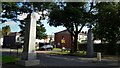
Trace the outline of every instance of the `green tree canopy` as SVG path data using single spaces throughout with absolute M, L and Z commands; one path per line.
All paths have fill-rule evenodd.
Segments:
M 57 27 L 57 26 L 61 26 L 61 25 L 65 27 L 66 27 L 66 29 L 70 32 L 71 36 L 71 40 L 75 40 L 74 41 L 74 46 L 71 47 L 74 49 L 71 49 L 71 52 L 76 52 L 77 50 L 77 43 L 78 35 L 81 31 L 83 27 L 87 25 L 88 23 L 92 23 L 93 21 L 92 19 L 94 15 L 93 14 L 91 11 L 92 11 L 93 7 L 93 3 L 88 4 L 90 5 L 90 9 L 88 9 L 87 4 L 89 3 L 81 2 L 71 2 L 63 3 L 61 2 L 56 4 L 59 4 L 56 6 L 59 6 L 51 10 L 53 11 L 50 12 L 49 19 L 49 25 Z M 74 39 L 73 38 L 74 36 Z
M 36 38 L 39 39 L 46 39 L 47 38 L 47 34 L 46 33 L 45 34 L 46 30 L 43 24 L 38 24 L 40 25 L 36 26 Z
M 109 44 L 109 49 L 110 47 L 109 51 L 111 51 L 108 53 L 112 53 L 111 50 L 113 50 L 115 45 L 116 45 L 116 43 L 119 39 L 120 41 L 120 22 L 119 24 L 120 20 L 120 9 L 119 11 L 120 7 L 120 4 L 116 2 L 112 3 L 114 2 L 100 2 L 102 3 L 98 3 L 96 7 L 98 11 L 97 15 L 96 13 L 97 20 L 96 25 L 94 29 L 94 34 L 95 38 L 97 38 L 105 42 L 108 42 Z
M 5 36 L 9 35 L 11 30 L 10 27 L 11 26 L 4 26 L 6 27 L 2 27 L 2 34 Z
M 7 22 L 7 19 L 12 19 L 10 20 L 17 22 L 18 20 L 21 24 L 18 26 L 22 29 L 21 30 L 20 32 L 22 37 L 24 34 L 25 26 L 25 22 L 26 24 L 25 20 L 20 20 L 16 17 L 18 17 L 18 15 L 25 13 L 29 14 L 34 10 L 34 12 L 38 12 L 37 13 L 41 12 L 41 14 L 40 18 L 37 23 L 37 24 L 41 25 L 36 27 L 38 28 L 35 29 L 37 29 L 37 33 L 36 34 L 37 38 L 40 38 L 41 39 L 46 37 L 45 31 L 46 31 L 44 26 L 43 25 L 40 21 L 41 20 L 45 19 L 46 15 L 45 13 L 44 15 L 44 11 L 47 11 L 47 7 L 48 8 L 50 3 L 48 2 L 3 2 L 2 5 L 3 10 L 2 15 L 2 22 L 3 24 L 6 20 Z M 32 7 L 33 9 L 31 9 Z

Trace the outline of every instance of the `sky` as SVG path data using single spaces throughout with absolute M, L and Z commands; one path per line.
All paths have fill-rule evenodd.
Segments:
M 48 25 L 46 20 L 41 22 L 45 25 L 43 26 L 45 26 L 47 35 L 54 35 L 54 33 L 61 31 L 66 29 L 66 28 L 61 26 L 57 27 L 49 26 L 49 23 Z M 9 25 L 11 29 L 11 32 L 19 32 L 20 30 L 19 26 L 17 26 L 21 23 L 17 22 L 9 21 L 8 22 L 1 24 L 0 25 L 0 30 L 2 30 L 2 26 L 3 27 L 7 25 Z M 83 31 L 87 31 L 88 29 L 89 28 L 85 27 L 84 26 Z
M 48 25 L 46 20 L 42 22 L 44 25 L 47 31 L 45 32 L 49 35 L 52 35 L 57 32 L 65 30 L 66 28 L 62 26 L 57 27 L 49 26 L 49 23 Z M 84 31 L 88 31 L 88 29 L 89 28 L 85 27 L 81 30 Z
M 66 28 L 61 26 L 57 27 L 49 26 L 49 24 L 47 24 L 47 20 L 45 20 L 41 22 L 44 24 L 44 25 L 46 29 L 46 34 L 49 35 L 54 35 L 54 33 L 61 31 L 66 29 Z M 2 30 L 2 26 L 3 27 L 7 25 L 9 25 L 11 29 L 11 32 L 19 32 L 21 30 L 18 25 L 21 24 L 19 22 L 15 22 L 8 20 L 8 22 L 4 23 L 1 24 L 0 22 L 0 30 Z M 21 20 L 27 17 L 27 14 L 21 14 L 21 16 L 18 16 L 18 19 L 22 19 Z M 88 31 L 88 28 L 86 27 L 84 27 L 82 31 Z M 41 18 L 38 16 L 41 16 L 36 14 L 35 13 L 36 18 Z M 44 13 L 46 13 L 45 11 Z
M 60 26 L 59 27 L 49 26 L 49 23 L 48 25 L 47 20 L 42 20 L 41 22 L 43 23 L 46 30 L 46 34 L 49 35 L 54 35 L 54 33 L 65 30 L 67 28 Z M 7 22 L 0 24 L 0 30 L 2 30 L 2 26 L 3 27 L 7 25 L 9 25 L 11 29 L 11 32 L 19 32 L 21 30 L 18 25 L 21 23 L 17 22 L 16 22 L 9 20 Z M 22 19 L 21 20 L 27 17 L 27 14 L 23 14 L 19 16 L 18 15 L 18 19 Z M 36 17 L 34 18 L 38 20 L 39 17 L 40 16 L 35 13 L 32 14 Z M 86 27 L 84 27 L 82 31 L 87 31 L 89 29 Z
M 20 30 L 19 26 L 17 26 L 21 23 L 17 22 L 9 21 L 8 22 L 2 23 L 0 23 L 0 30 L 2 30 L 2 27 L 6 27 L 4 26 L 9 25 L 11 29 L 11 32 L 19 32 Z

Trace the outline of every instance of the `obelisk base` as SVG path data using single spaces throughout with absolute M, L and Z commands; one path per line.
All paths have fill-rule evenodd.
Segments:
M 23 66 L 36 66 L 40 64 L 40 60 L 21 60 L 16 63 Z

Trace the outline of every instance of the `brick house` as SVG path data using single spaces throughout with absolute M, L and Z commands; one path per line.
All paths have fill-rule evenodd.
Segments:
M 63 46 L 67 48 L 71 48 L 71 38 L 70 33 L 66 30 L 65 30 L 55 33 L 55 40 L 54 38 L 56 47 L 61 48 Z M 81 43 L 85 43 L 81 41 L 86 41 L 87 39 L 87 32 L 81 31 L 83 32 L 79 33 L 78 37 L 78 41 Z M 61 42 L 64 37 L 65 43 L 64 44 Z
M 55 33 L 55 43 L 56 47 L 61 48 L 63 46 L 67 48 L 70 48 L 71 46 L 71 42 L 69 41 L 71 41 L 70 37 L 70 33 L 66 30 L 65 30 Z M 61 42 L 64 37 L 65 43 L 63 43 Z

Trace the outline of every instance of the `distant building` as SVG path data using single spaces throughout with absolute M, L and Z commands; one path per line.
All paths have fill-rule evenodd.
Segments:
M 53 41 L 54 41 L 54 35 L 48 35 L 46 39 L 44 39 L 45 44 L 46 43 L 49 43 Z
M 46 39 L 36 39 L 36 42 L 39 43 L 50 43 L 50 41 L 54 41 L 54 35 L 48 35 Z
M 83 30 L 82 32 L 78 34 L 78 42 L 81 43 L 87 43 L 87 32 L 86 31 L 84 32 Z
M 67 48 L 71 48 L 71 43 L 72 45 L 71 41 L 71 37 L 70 33 L 66 30 L 65 30 L 55 33 L 55 43 L 56 47 L 62 48 L 61 47 L 63 46 Z M 78 34 L 78 42 L 82 43 L 86 43 L 87 39 L 87 32 L 83 32 L 82 30 L 82 32 Z M 63 39 L 64 38 L 65 43 L 60 42 L 63 40 Z
M 100 44 L 101 42 L 101 40 L 94 40 L 95 45 L 96 44 Z
M 62 46 L 66 47 L 67 48 L 71 48 L 71 38 L 70 33 L 66 30 L 65 30 L 55 33 L 55 43 L 56 47 L 61 48 L 62 48 Z M 62 44 L 61 42 L 64 37 L 64 39 L 65 43 Z
M 54 41 L 54 35 L 47 35 L 49 36 L 45 39 L 36 39 L 36 47 L 40 46 L 38 47 L 40 47 L 46 44 L 47 45 L 48 44 L 52 44 L 50 43 Z
M 19 44 L 23 41 L 20 40 L 23 38 L 20 37 L 20 33 L 16 32 L 11 32 L 9 35 L 5 36 L 3 36 L 3 47 L 9 47 L 10 45 L 14 46 L 15 45 L 21 45 Z

